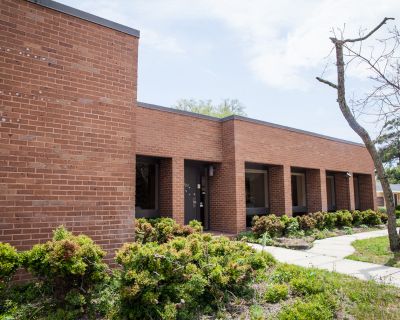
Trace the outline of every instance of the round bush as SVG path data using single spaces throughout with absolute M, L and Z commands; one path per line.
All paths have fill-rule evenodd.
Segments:
M 274 237 L 282 235 L 285 226 L 281 219 L 273 214 L 270 214 L 270 215 L 258 217 L 254 217 L 252 223 L 253 221 L 252 231 L 259 236 L 267 232 L 268 233 L 270 237 Z
M 84 235 L 80 235 L 76 236 L 69 232 L 63 227 L 59 227 L 54 232 L 52 241 L 42 244 L 35 245 L 31 250 L 23 253 L 23 265 L 36 277 L 44 281 L 45 284 L 50 287 L 53 292 L 56 303 L 63 304 L 68 302 L 72 303 L 71 308 L 75 307 L 80 309 L 84 304 L 90 305 L 90 294 L 93 287 L 107 278 L 106 265 L 102 260 L 106 253 L 88 237 Z M 79 302 L 79 306 L 75 305 Z
M 184 238 L 176 238 L 166 243 L 158 244 L 153 242 L 144 244 L 138 243 L 125 244 L 118 252 L 116 259 L 122 268 L 120 296 L 121 302 L 120 317 L 130 319 L 192 319 L 206 306 L 215 306 L 224 299 L 228 291 L 240 296 L 247 292 L 258 270 L 264 270 L 269 265 L 274 264 L 274 259 L 268 254 L 254 252 L 248 245 L 242 242 L 231 241 L 224 237 L 212 237 L 206 234 L 194 234 Z
M 19 255 L 14 247 L 7 243 L 0 242 L 0 290 L 4 289 L 7 283 L 14 274 L 20 265 L 20 259 Z
M 337 217 L 335 212 L 326 212 L 324 215 L 324 227 L 327 229 L 331 230 L 335 228 L 336 224 Z
M 364 224 L 371 226 L 379 225 L 382 224 L 381 217 L 380 219 L 380 214 L 372 210 L 367 210 L 363 212 L 364 216 Z
M 312 216 L 307 214 L 308 215 L 304 215 L 297 217 L 299 224 L 301 229 L 306 231 L 309 230 L 315 229 L 317 222 Z
M 352 224 L 355 226 L 359 226 L 363 224 L 364 224 L 364 213 L 358 210 L 355 210 L 351 212 L 352 216 Z
M 352 225 L 353 218 L 351 213 L 349 211 L 345 210 L 341 211 L 337 211 L 336 214 L 336 226 L 339 227 L 345 227 L 343 226 L 351 227 Z

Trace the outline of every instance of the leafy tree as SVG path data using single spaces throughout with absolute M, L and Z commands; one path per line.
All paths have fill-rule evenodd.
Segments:
M 395 184 L 400 184 L 400 166 L 396 166 L 398 167 L 387 168 L 386 170 L 386 174 L 390 183 Z
M 224 99 L 220 104 L 215 104 L 210 100 L 181 99 L 173 106 L 177 109 L 215 117 L 222 118 L 232 115 L 237 115 L 246 116 L 244 109 L 246 108 L 236 99 Z
M 400 166 L 400 117 L 396 117 L 386 122 L 383 128 L 382 133 L 376 141 L 379 146 L 380 144 L 380 153 L 382 160 L 382 162 L 391 166 L 395 165 Z

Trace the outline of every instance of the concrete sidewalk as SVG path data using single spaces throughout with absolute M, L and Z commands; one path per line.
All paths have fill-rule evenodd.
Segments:
M 249 244 L 257 250 L 264 250 L 272 254 L 278 261 L 305 267 L 313 267 L 330 271 L 334 271 L 340 273 L 356 277 L 363 280 L 374 280 L 380 283 L 389 284 L 400 287 L 400 269 L 386 266 L 363 262 L 345 259 L 343 258 L 351 254 L 356 250 L 351 245 L 352 242 L 359 239 L 365 239 L 387 235 L 387 229 L 356 234 L 329 238 L 315 241 L 313 248 L 305 251 L 287 249 L 278 247 L 266 246 L 264 248 L 258 244 Z

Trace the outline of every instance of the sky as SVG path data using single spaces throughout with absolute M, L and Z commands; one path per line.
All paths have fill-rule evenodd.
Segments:
M 344 29 L 347 37 L 357 36 L 359 31 L 375 27 L 385 16 L 396 17 L 400 11 L 400 0 L 282 0 L 276 1 L 264 0 L 107 0 L 57 0 L 62 3 L 139 30 L 141 34 L 139 44 L 138 101 L 172 107 L 181 98 L 211 100 L 217 103 L 226 98 L 237 99 L 243 104 L 249 117 L 357 142 L 361 141 L 344 120 L 337 104 L 335 90 L 316 81 L 314 77 L 323 75 L 330 80 L 335 81 L 331 41 L 332 30 Z M 356 69 L 350 70 L 348 80 L 354 90 L 363 90 L 363 72 Z

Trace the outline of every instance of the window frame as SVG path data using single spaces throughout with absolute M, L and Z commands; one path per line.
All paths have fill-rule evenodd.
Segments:
M 335 176 L 333 175 L 326 175 L 326 179 L 328 180 L 331 185 L 331 195 L 332 205 L 333 206 L 329 207 L 329 203 L 327 203 L 328 207 L 328 211 L 335 211 L 336 209 L 336 189 Z
M 261 169 L 245 168 L 245 180 L 246 178 L 246 174 L 249 173 L 256 173 L 263 174 L 264 176 L 264 202 L 265 206 L 263 207 L 247 207 L 247 204 L 245 200 L 246 210 L 246 214 L 247 216 L 260 215 L 267 214 L 269 210 L 269 188 L 268 173 L 268 169 Z M 245 191 L 245 196 L 246 194 L 246 189 Z
M 155 165 L 155 194 L 154 192 L 155 197 L 154 202 L 156 207 L 152 209 L 142 209 L 141 207 L 137 206 L 136 199 L 137 192 L 136 188 L 136 184 L 137 176 L 135 179 L 135 218 L 155 218 L 160 216 L 159 209 L 159 181 L 160 178 L 159 173 L 159 159 L 151 157 L 145 157 L 139 156 L 136 158 L 135 171 L 138 163 L 144 163 L 150 165 Z
M 296 175 L 296 183 L 297 197 L 298 199 L 299 192 L 297 187 L 298 185 L 297 178 L 298 176 L 302 177 L 302 182 L 303 180 L 302 186 L 303 192 L 302 199 L 302 203 L 304 203 L 304 205 L 300 205 L 294 206 L 292 202 L 292 208 L 293 213 L 298 213 L 307 212 L 307 193 L 306 174 L 303 172 L 291 172 L 291 177 Z M 293 186 L 291 186 L 291 191 L 293 190 Z M 293 202 L 293 193 L 292 196 L 292 200 Z M 291 182 L 292 184 L 292 179 Z

